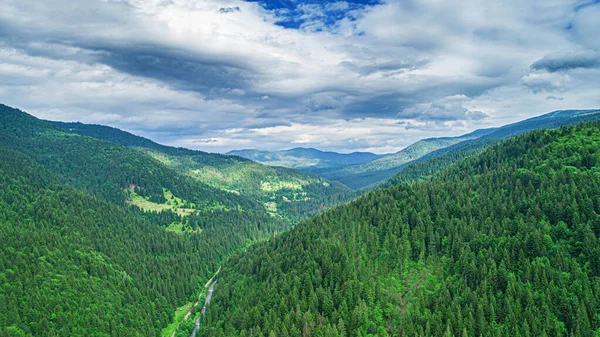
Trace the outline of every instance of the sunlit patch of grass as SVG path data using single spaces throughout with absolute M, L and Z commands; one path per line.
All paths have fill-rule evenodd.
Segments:
M 300 183 L 291 181 L 279 181 L 275 182 L 263 181 L 261 183 L 261 190 L 267 192 L 276 192 L 283 189 L 294 190 L 302 190 L 302 186 Z
M 178 234 L 189 233 L 201 233 L 202 229 L 200 228 L 194 229 L 180 222 L 174 222 L 169 225 L 166 229 L 168 231 L 173 232 Z
M 170 191 L 166 189 L 163 189 L 164 196 L 167 202 L 161 204 L 153 202 L 137 194 L 133 189 L 129 189 L 129 197 L 131 204 L 135 205 L 145 211 L 152 211 L 159 212 L 163 211 L 170 210 L 176 213 L 181 216 L 188 216 L 195 212 L 195 208 L 185 208 L 180 206 L 188 204 L 182 199 L 177 197 Z M 192 203 L 190 207 L 195 207 Z
M 187 304 L 183 306 L 176 309 L 174 316 L 174 320 L 166 327 L 162 330 L 162 334 L 160 334 L 164 337 L 171 337 L 173 333 L 177 328 L 179 325 L 183 320 L 185 316 L 190 309 L 192 304 L 191 303 L 187 303 Z
M 267 202 L 265 203 L 264 204 L 265 208 L 269 214 L 274 215 L 278 214 L 277 213 L 277 203 L 275 202 Z

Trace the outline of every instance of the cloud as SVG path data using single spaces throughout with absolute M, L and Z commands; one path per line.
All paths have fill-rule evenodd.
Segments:
M 600 54 L 592 50 L 570 50 L 568 49 L 547 55 L 541 59 L 533 63 L 530 67 L 534 70 L 545 70 L 550 72 L 564 71 L 581 68 L 593 68 L 600 67 Z
M 598 51 L 600 50 L 600 41 L 597 36 L 600 36 L 600 26 L 598 23 L 598 17 L 600 17 L 600 3 L 594 1 L 583 7 L 578 10 L 573 18 L 572 27 L 573 34 L 576 41 L 584 47 Z
M 223 13 L 221 14 L 228 13 L 241 12 L 241 11 L 240 7 L 236 6 L 234 7 L 222 7 L 219 9 L 219 13 Z
M 389 151 L 400 149 L 414 140 L 444 133 L 467 132 L 474 128 L 497 125 L 559 108 L 580 108 L 600 105 L 596 91 L 599 81 L 598 52 L 598 5 L 581 6 L 579 0 L 510 3 L 469 0 L 458 3 L 410 0 L 317 2 L 271 1 L 265 3 L 234 0 L 158 0 L 86 1 L 78 6 L 64 0 L 7 0 L 0 2 L 0 102 L 16 106 L 44 118 L 111 124 L 174 145 L 222 151 L 241 144 L 272 149 L 287 147 L 294 142 L 332 149 Z M 298 139 L 289 132 L 302 132 Z M 545 98 L 558 95 L 562 100 Z
M 465 103 L 469 102 L 469 98 L 463 95 L 453 95 L 430 103 L 412 107 L 406 109 L 399 114 L 399 116 L 413 118 L 419 120 L 442 121 L 476 120 L 480 120 L 489 116 L 481 111 L 475 110 L 471 110 L 463 106 Z
M 345 98 L 343 93 L 327 92 L 322 92 L 311 95 L 308 99 L 307 105 L 310 111 L 314 111 L 331 110 L 338 109 L 344 105 L 343 99 Z
M 318 147 L 326 150 L 331 149 L 344 152 L 352 152 L 358 149 L 380 153 L 396 152 L 406 146 L 421 139 L 424 130 L 442 132 L 451 135 L 457 135 L 465 132 L 465 125 L 460 123 L 441 121 L 422 128 L 416 127 L 412 128 L 406 126 L 407 124 L 424 125 L 429 122 L 412 121 L 408 122 L 402 122 L 395 120 L 376 118 L 359 118 L 346 120 L 334 119 L 318 119 L 301 123 L 294 122 L 287 125 L 251 128 L 239 128 L 234 130 L 220 131 L 215 131 L 211 137 L 199 140 L 181 139 L 176 140 L 176 144 L 188 144 L 193 147 L 200 145 L 204 147 L 223 152 L 245 146 L 256 147 L 257 138 L 261 149 L 290 148 L 299 146 L 310 147 Z
M 570 79 L 569 75 L 565 74 L 557 73 L 553 73 L 545 71 L 535 71 L 530 73 L 522 78 L 522 83 L 527 87 L 534 93 L 537 93 L 545 91 L 548 92 L 565 92 Z

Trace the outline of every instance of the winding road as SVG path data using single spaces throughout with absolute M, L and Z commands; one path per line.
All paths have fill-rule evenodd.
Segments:
M 207 293 L 205 302 L 201 310 L 201 314 L 198 317 L 195 324 L 191 334 L 190 337 L 195 337 L 198 329 L 200 325 L 200 320 L 201 318 L 204 314 L 208 305 L 209 305 L 211 300 L 215 284 L 217 282 L 215 279 L 215 281 L 211 283 Z

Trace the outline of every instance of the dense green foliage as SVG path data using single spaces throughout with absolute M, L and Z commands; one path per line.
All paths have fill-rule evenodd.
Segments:
M 197 205 L 199 209 L 214 208 L 236 208 L 240 206 L 245 209 L 261 209 L 261 205 L 248 199 L 209 186 L 176 172 L 150 157 L 136 151 L 92 138 L 64 132 L 47 122 L 39 120 L 20 111 L 4 106 L 0 106 L 0 145 L 26 154 L 54 173 L 63 177 L 76 187 L 104 200 L 123 206 L 128 198 L 125 189 L 134 186 L 140 194 L 158 202 L 164 202 L 163 188 L 166 188 L 179 197 Z
M 244 197 L 213 188 L 170 168 L 141 152 L 111 143 L 64 132 L 45 122 L 5 106 L 0 106 L 0 271 L 0 336 L 145 336 L 160 335 L 161 329 L 172 321 L 174 308 L 198 297 L 198 290 L 224 260 L 235 251 L 285 230 L 288 225 L 267 213 L 261 205 Z M 174 201 L 184 203 L 189 210 L 180 215 L 172 211 L 142 212 L 138 207 L 129 207 L 128 197 L 135 192 L 145 196 L 148 203 L 163 203 L 168 190 Z M 165 228 L 175 223 L 195 231 L 168 232 Z
M 78 123 L 67 123 L 53 122 L 54 125 L 68 132 L 84 135 L 134 148 L 157 160 L 165 166 L 218 190 L 226 192 L 231 195 L 239 195 L 264 207 L 272 214 L 277 215 L 291 222 L 296 222 L 317 214 L 330 207 L 353 198 L 355 195 L 350 189 L 338 182 L 331 182 L 321 177 L 292 169 L 262 165 L 240 157 L 215 154 L 181 148 L 168 147 L 114 128 L 97 125 L 89 125 Z
M 400 183 L 408 183 L 427 178 L 441 171 L 447 167 L 464 159 L 480 153 L 490 146 L 501 140 L 499 139 L 479 139 L 474 141 L 468 141 L 459 143 L 455 146 L 432 152 L 431 154 L 425 156 L 424 160 L 416 160 L 409 165 L 401 169 L 401 171 L 380 186 L 384 188 L 396 185 Z
M 216 188 L 246 197 L 266 207 L 268 211 L 292 222 L 297 222 L 319 213 L 332 206 L 345 202 L 356 195 L 349 188 L 337 182 L 331 182 L 321 177 L 296 170 L 282 167 L 272 167 L 245 160 L 239 160 L 239 157 L 226 157 L 222 160 L 207 161 L 204 156 L 188 155 L 168 155 L 162 152 L 141 148 L 137 148 L 168 166 L 197 180 Z
M 267 242 L 255 245 L 242 254 L 236 254 L 225 267 L 202 327 L 202 336 L 543 336 L 594 336 L 600 329 L 600 122 L 546 131 L 535 131 L 494 145 L 481 154 L 451 166 L 427 180 L 377 190 L 349 204 L 336 208 L 297 226 L 293 230 Z
M 313 148 L 294 148 L 289 150 L 277 151 L 241 150 L 236 150 L 228 152 L 228 154 L 239 156 L 264 164 L 274 166 L 280 166 L 299 169 L 310 172 L 316 169 L 329 168 L 363 163 L 371 161 L 382 156 L 366 152 L 356 152 L 345 154 L 334 152 L 321 151 Z

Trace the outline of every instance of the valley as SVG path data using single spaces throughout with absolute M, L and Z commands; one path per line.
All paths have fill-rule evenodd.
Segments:
M 353 171 L 351 187 L 373 178 L 369 170 L 353 170 L 357 167 L 381 167 L 394 177 L 358 192 L 337 181 L 289 168 L 267 166 L 243 158 L 165 146 L 111 127 L 74 123 L 47 122 L 2 105 L 0 124 L 2 240 L 8 244 L 2 248 L 3 264 L 12 266 L 0 272 L 5 286 L 0 294 L 4 310 L 0 317 L 7 335 L 94 335 L 91 331 L 105 331 L 107 335 L 147 336 L 246 336 L 249 331 L 265 336 L 337 336 L 439 334 L 503 335 L 507 331 L 524 334 L 545 330 L 549 335 L 578 334 L 600 328 L 598 321 L 590 315 L 584 322 L 564 315 L 563 311 L 588 312 L 596 310 L 597 257 L 598 185 L 598 110 L 556 112 L 507 126 L 479 131 L 457 138 L 425 139 L 394 155 L 377 158 L 370 162 L 338 167 L 336 172 Z M 558 292 L 578 300 L 565 306 L 543 300 Z M 513 305 L 518 297 L 536 299 L 544 305 Z M 571 277 L 584 281 L 582 289 L 565 287 Z M 439 307 L 454 307 L 462 318 L 441 313 Z M 546 330 L 529 307 L 544 311 Z M 525 316 L 526 325 L 516 328 L 514 315 Z M 13 285 L 34 287 L 29 295 Z M 48 319 L 35 307 L 56 313 Z M 212 281 L 218 268 L 219 283 Z M 35 279 L 27 276 L 38 269 Z M 76 308 L 90 308 L 86 314 Z
M 374 191 L 350 203 L 336 208 L 307 221 L 275 239 L 250 247 L 246 252 L 235 254 L 225 266 L 202 332 L 205 336 L 246 336 L 249 331 L 256 335 L 315 336 L 400 336 L 404 335 L 451 336 L 561 335 L 592 336 L 600 330 L 600 322 L 594 314 L 598 309 L 599 262 L 600 184 L 600 124 L 596 122 L 552 130 L 535 131 L 504 141 L 444 169 L 427 180 L 409 184 L 401 183 Z M 579 286 L 573 287 L 571 281 L 576 279 Z
M 600 337 L 600 0 L 522 1 L 304 0 L 0 0 L 0 337 Z
M 337 204 L 354 198 L 356 193 L 341 183 L 331 181 L 316 175 L 282 167 L 273 167 L 257 163 L 240 157 L 209 153 L 160 145 L 149 140 L 117 129 L 99 125 L 89 125 L 78 123 L 68 123 L 52 122 L 52 124 L 68 133 L 87 136 L 125 146 L 153 158 L 164 166 L 176 171 L 199 182 L 225 193 L 246 198 L 260 205 L 272 214 L 290 222 L 297 222 Z

